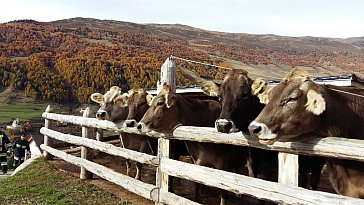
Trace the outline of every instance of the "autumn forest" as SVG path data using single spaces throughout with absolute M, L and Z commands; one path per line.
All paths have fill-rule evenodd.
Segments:
M 73 19 L 73 24 L 58 22 L 43 23 L 30 20 L 22 20 L 0 24 L 0 88 L 4 89 L 10 86 L 14 89 L 22 91 L 29 97 L 36 99 L 56 102 L 60 103 L 71 102 L 87 103 L 91 94 L 95 92 L 103 92 L 114 85 L 118 85 L 125 91 L 135 86 L 146 88 L 154 88 L 159 77 L 160 67 L 169 55 L 173 55 L 193 60 L 228 67 L 232 67 L 227 59 L 248 64 L 271 64 L 289 66 L 307 66 L 312 67 L 335 66 L 340 67 L 343 71 L 354 72 L 360 74 L 364 73 L 364 60 L 363 47 L 356 50 L 351 48 L 338 49 L 333 51 L 325 49 L 296 49 L 284 46 L 280 47 L 255 46 L 234 41 L 224 41 L 222 36 L 218 34 L 214 36 L 215 41 L 205 42 L 200 39 L 207 38 L 211 40 L 211 36 L 204 37 L 205 33 L 190 34 L 185 28 L 168 33 L 159 26 L 144 27 L 136 24 L 117 28 L 108 26 L 106 21 L 101 26 L 78 24 L 77 19 Z M 178 64 L 195 70 L 202 76 L 221 79 L 224 71 L 207 68 L 201 65 L 191 65 L 184 62 L 178 62 Z M 183 86 L 190 83 L 178 73 L 178 84 Z M 356 46 L 360 44 L 364 41 L 356 41 Z M 195 39 L 192 35 L 200 36 Z M 78 19 L 82 22 L 86 19 Z

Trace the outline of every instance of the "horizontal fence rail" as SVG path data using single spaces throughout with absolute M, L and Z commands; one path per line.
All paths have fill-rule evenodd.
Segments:
M 272 182 L 224 171 L 182 162 L 166 158 L 162 158 L 160 164 L 162 171 L 169 175 L 186 179 L 210 186 L 226 190 L 238 194 L 244 194 L 256 197 L 262 199 L 268 199 L 278 203 L 286 204 L 288 202 L 291 204 L 309 204 L 318 205 L 329 204 L 334 205 L 364 203 L 362 199 L 357 199 L 330 193 L 309 190 L 291 185 Z
M 158 198 L 156 191 L 158 192 L 158 187 L 140 181 L 116 172 L 111 169 L 98 164 L 66 153 L 44 145 L 41 145 L 41 148 L 46 151 L 53 155 L 63 159 L 63 160 L 81 167 L 85 167 L 89 171 L 128 190 L 145 198 L 167 204 L 185 205 L 186 204 L 197 205 L 199 204 L 179 196 L 172 193 L 166 192 L 161 193 L 161 197 Z
M 156 156 L 154 156 L 123 148 L 114 146 L 114 145 L 101 142 L 94 140 L 66 134 L 49 129 L 48 129 L 44 127 L 39 130 L 41 134 L 50 136 L 54 139 L 55 139 L 72 144 L 85 146 L 111 155 L 118 156 L 128 159 L 131 159 L 138 162 L 155 166 L 158 166 L 158 161 Z
M 237 194 L 245 194 L 257 197 L 263 199 L 269 199 L 276 202 L 283 203 L 288 201 L 294 204 L 315 204 L 319 205 L 326 204 L 351 204 L 363 202 L 362 200 L 323 192 L 312 191 L 297 187 L 262 180 L 241 175 L 228 172 L 169 159 L 162 157 L 160 164 L 161 171 L 169 175 L 201 183 L 210 186 L 227 190 Z M 53 155 L 73 164 L 84 167 L 89 171 L 134 193 L 151 200 L 156 200 L 153 191 L 158 189 L 156 186 L 150 185 L 118 173 L 110 169 L 84 159 L 79 158 L 47 146 L 41 145 L 41 148 Z M 116 147 L 112 145 L 97 141 L 61 133 L 44 128 L 41 128 L 41 133 L 51 136 L 52 138 L 66 142 L 72 142 L 77 145 L 81 145 L 118 156 L 123 156 L 132 158 L 134 151 Z M 174 200 L 178 200 L 182 204 L 191 204 L 190 201 L 180 199 L 168 192 L 164 192 L 164 203 L 169 204 L 179 204 Z M 124 152 L 131 152 L 132 154 L 120 154 Z M 115 153 L 118 149 L 120 153 Z M 109 147 L 109 149 L 104 148 Z
M 49 128 L 44 127 L 39 131 L 45 136 L 65 142 L 101 151 L 113 155 L 152 165 L 157 166 L 160 172 L 164 174 L 185 179 L 232 192 L 238 194 L 243 194 L 284 204 L 313 204 L 317 205 L 332 204 L 364 204 L 364 200 L 318 191 L 312 191 L 292 185 L 266 181 L 259 179 L 215 169 L 200 166 L 174 160 L 161 156 L 158 157 L 130 150 L 95 140 L 54 131 Z M 245 146 L 251 146 L 259 148 L 297 154 L 319 155 L 329 157 L 352 159 L 359 161 L 364 161 L 364 142 L 360 140 L 345 139 L 339 138 L 324 138 L 314 139 L 302 142 L 292 143 L 288 143 L 278 142 L 273 145 L 269 146 L 262 145 L 248 135 L 241 133 L 226 134 L 217 132 L 214 128 L 195 127 L 187 126 L 182 126 L 175 129 L 172 134 L 167 134 L 154 132 L 146 133 L 147 136 L 155 137 L 203 142 L 207 142 Z M 91 172 L 128 190 L 141 196 L 159 203 L 170 204 L 199 204 L 169 192 L 156 185 L 147 184 L 124 175 L 85 159 L 74 156 L 42 144 L 41 148 L 45 151 L 64 160 L 84 168 Z M 95 128 L 113 131 L 118 133 L 123 132 L 141 134 L 134 128 L 127 128 L 122 126 L 123 122 L 115 123 L 109 121 L 92 118 L 64 115 L 45 112 L 42 116 L 47 120 L 53 120 L 70 123 L 89 128 Z
M 145 133 L 145 135 L 152 137 L 158 137 L 173 139 L 213 143 L 239 145 L 242 146 L 249 146 L 268 150 L 272 150 L 295 154 L 314 155 L 353 160 L 364 162 L 364 140 L 349 139 L 334 137 L 316 138 L 309 140 L 297 142 L 277 142 L 272 145 L 266 145 L 260 144 L 257 140 L 242 132 L 228 134 L 217 132 L 215 128 L 200 127 L 184 126 L 180 126 L 174 130 L 172 135 L 162 133 L 154 132 Z M 87 127 L 99 128 L 116 132 L 124 132 L 137 134 L 141 133 L 135 128 L 122 127 L 123 122 L 115 123 L 105 120 L 99 120 L 95 118 L 85 118 L 77 116 L 72 116 L 50 113 L 43 113 L 43 118 L 65 122 Z

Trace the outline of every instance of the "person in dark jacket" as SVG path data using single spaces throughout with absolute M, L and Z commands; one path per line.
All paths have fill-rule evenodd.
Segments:
M 0 131 L 0 161 L 2 169 L 3 174 L 6 174 L 8 170 L 7 161 L 7 156 L 9 155 L 8 148 L 10 141 L 5 132 L 1 130 Z
M 22 134 L 20 138 L 21 139 L 16 140 L 12 148 L 13 148 L 14 152 L 14 164 L 13 164 L 15 168 L 17 167 L 24 162 L 26 153 L 26 149 L 30 154 L 30 150 L 29 143 L 26 138 L 25 135 L 26 134 Z

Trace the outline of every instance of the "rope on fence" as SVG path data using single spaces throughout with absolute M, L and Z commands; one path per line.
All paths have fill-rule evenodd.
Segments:
M 220 68 L 222 69 L 233 70 L 233 68 L 231 68 L 215 65 L 201 62 L 187 59 L 171 55 L 170 57 L 171 59 L 175 59 L 183 61 L 190 63 L 192 63 L 204 65 L 212 67 Z M 262 75 L 264 74 L 257 73 L 250 71 L 249 72 L 249 73 L 254 74 L 260 76 L 269 77 L 267 78 L 273 79 L 277 79 L 277 77 L 266 75 Z M 252 68 L 254 67 L 248 66 L 246 67 L 250 67 Z
M 180 57 L 177 57 L 172 55 L 170 56 L 172 59 L 176 59 L 184 61 L 191 63 L 193 63 L 209 66 L 219 68 L 230 70 L 232 70 L 234 69 L 226 67 L 220 66 L 219 66 L 211 64 L 200 62 L 192 60 L 185 59 Z
M 331 88 L 328 89 L 332 90 L 333 90 L 333 91 L 342 93 L 355 96 L 359 97 L 364 98 L 364 96 L 362 95 L 357 94 L 344 91 Z

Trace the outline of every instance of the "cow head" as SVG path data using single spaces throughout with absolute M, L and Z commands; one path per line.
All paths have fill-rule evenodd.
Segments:
M 147 132 L 153 130 L 160 132 L 171 132 L 179 124 L 179 114 L 178 110 L 177 101 L 178 96 L 173 92 L 169 86 L 165 84 L 163 88 L 159 94 L 153 99 L 149 108 L 144 115 L 140 122 L 137 126 L 137 129 L 142 132 Z
M 100 109 L 98 110 L 96 114 L 96 118 L 104 120 L 114 121 L 123 120 L 125 119 L 128 113 L 128 109 L 127 104 L 128 95 L 127 93 L 121 94 L 121 89 L 117 86 L 113 86 L 112 88 L 103 95 L 99 93 L 93 93 L 91 96 L 91 100 L 99 104 L 100 105 Z
M 131 90 L 130 90 L 128 94 L 129 94 L 128 102 L 127 102 L 129 110 L 129 112 L 126 120 L 125 121 L 125 125 L 128 127 L 134 127 L 138 124 L 136 123 L 141 120 L 145 113 L 148 109 L 153 98 L 153 96 L 147 93 L 144 89 L 139 88 L 135 88 Z
M 203 79 L 187 70 L 182 70 L 187 77 L 202 86 L 203 91 L 210 96 L 217 96 L 221 104 L 222 109 L 220 114 L 218 118 L 215 123 L 216 128 L 220 132 L 228 133 L 240 131 L 246 131 L 249 124 L 258 114 L 263 106 L 259 102 L 256 96 L 251 94 L 251 86 L 253 82 L 247 75 L 247 72 L 243 70 L 231 70 L 226 76 L 221 84 L 218 84 L 212 81 L 208 81 Z
M 308 73 L 300 69 L 294 69 L 281 83 L 271 89 L 271 90 L 268 94 L 268 101 L 266 106 L 254 121 L 249 126 L 249 130 L 252 135 L 258 137 L 260 142 L 264 144 L 271 144 L 277 141 L 286 141 L 299 136 L 313 132 L 319 124 L 320 117 L 324 112 L 326 108 L 325 94 L 324 90 L 310 79 Z

